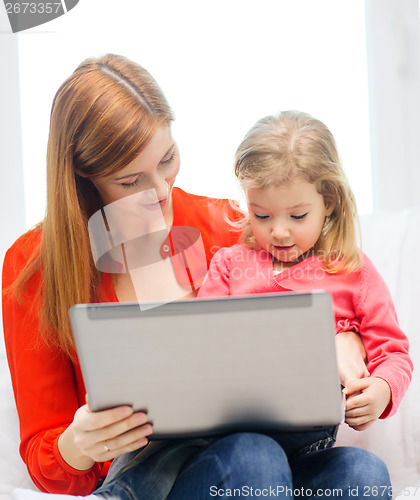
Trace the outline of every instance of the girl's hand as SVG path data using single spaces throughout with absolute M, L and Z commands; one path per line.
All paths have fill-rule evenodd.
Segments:
M 335 337 L 337 358 L 341 386 L 346 387 L 353 381 L 370 376 L 366 366 L 365 362 L 366 358 L 366 351 L 360 336 L 357 332 L 350 331 L 338 333 Z
M 367 428 L 377 419 L 378 419 L 387 407 L 391 400 L 391 393 L 389 385 L 382 379 L 374 377 L 367 377 L 362 379 L 351 382 L 342 392 L 347 396 L 345 415 L 345 422 L 354 429 L 360 431 Z
M 132 407 L 124 406 L 98 412 L 91 412 L 87 404 L 76 411 L 73 421 L 60 437 L 58 445 L 61 456 L 72 467 L 79 470 L 85 470 L 93 466 L 94 462 L 102 462 L 113 459 L 118 456 L 145 446 L 148 442 L 147 438 L 153 431 L 152 426 L 147 420 L 147 415 L 143 412 L 133 413 Z

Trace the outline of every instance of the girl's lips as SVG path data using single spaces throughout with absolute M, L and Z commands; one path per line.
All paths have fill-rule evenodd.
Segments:
M 288 251 L 295 247 L 294 243 L 293 245 L 286 246 L 274 245 L 273 244 L 273 248 L 277 250 L 278 251 Z

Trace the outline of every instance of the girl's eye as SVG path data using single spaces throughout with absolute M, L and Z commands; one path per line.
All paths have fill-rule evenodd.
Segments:
M 305 218 L 307 214 L 306 212 L 305 214 L 299 215 L 292 215 L 291 217 L 296 220 L 301 220 Z
M 269 218 L 269 216 L 267 215 L 260 215 L 255 213 L 253 214 L 256 219 L 260 220 L 264 220 Z
M 139 178 L 138 176 L 133 182 L 129 183 L 122 183 L 121 186 L 127 189 L 130 188 L 134 187 L 138 184 Z

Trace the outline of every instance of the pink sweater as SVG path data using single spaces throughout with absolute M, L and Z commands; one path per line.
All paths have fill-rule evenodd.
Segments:
M 388 289 L 384 281 L 370 260 L 364 254 L 362 268 L 359 272 L 330 274 L 325 271 L 320 259 L 313 256 L 274 276 L 271 255 L 263 250 L 251 250 L 241 245 L 237 244 L 228 248 L 223 248 L 214 255 L 209 270 L 198 294 L 199 298 L 291 291 L 301 292 L 316 290 L 324 290 L 331 293 L 336 323 L 336 333 L 352 330 L 360 333 L 367 353 L 368 361 L 368 369 L 371 375 L 385 380 L 391 388 L 391 402 L 380 418 L 388 417 L 395 413 L 410 382 L 413 366 L 408 353 L 408 339 L 399 327 L 394 306 Z

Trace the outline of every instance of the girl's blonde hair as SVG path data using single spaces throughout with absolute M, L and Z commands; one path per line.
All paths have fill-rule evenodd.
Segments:
M 334 138 L 329 129 L 320 121 L 305 113 L 297 111 L 284 111 L 277 115 L 265 117 L 257 122 L 246 135 L 236 152 L 235 159 L 235 173 L 243 189 L 256 188 L 263 188 L 270 185 L 280 185 L 290 182 L 298 176 L 315 185 L 318 192 L 323 196 L 325 204 L 334 203 L 332 215 L 326 218 L 320 237 L 314 249 L 323 259 L 325 269 L 332 274 L 343 270 L 348 272 L 358 270 L 361 264 L 361 254 L 357 243 L 360 232 L 355 199 L 342 166 Z M 247 217 L 241 241 L 250 248 L 256 248 L 256 241 Z
M 73 338 L 68 316 L 68 308 L 74 304 L 97 301 L 101 273 L 95 268 L 90 247 L 87 223 L 91 215 L 102 207 L 99 195 L 92 181 L 112 175 L 124 168 L 140 154 L 160 125 L 170 125 L 174 117 L 164 95 L 151 75 L 139 65 L 121 56 L 109 54 L 102 57 L 86 59 L 60 87 L 53 101 L 47 152 L 47 206 L 45 219 L 38 225 L 37 230 L 42 232 L 42 241 L 39 252 L 28 263 L 14 285 L 14 290 L 23 292 L 25 285 L 37 271 L 42 271 L 43 280 L 41 317 L 44 338 L 48 343 L 73 356 Z M 85 176 L 77 175 L 77 170 Z

